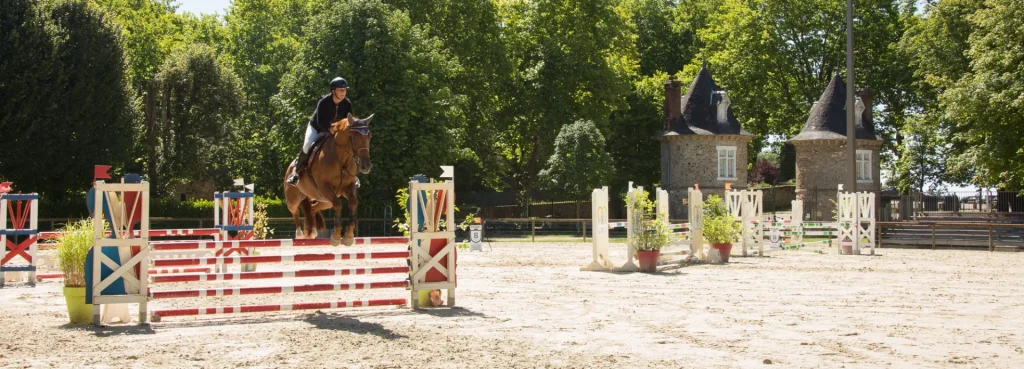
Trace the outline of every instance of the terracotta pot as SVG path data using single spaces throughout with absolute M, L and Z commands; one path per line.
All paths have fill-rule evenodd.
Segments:
M 712 244 L 710 248 L 718 250 L 720 257 L 722 262 L 726 263 L 729 261 L 729 257 L 731 252 L 732 244 Z
M 640 271 L 649 273 L 653 273 L 657 271 L 658 261 L 660 255 L 660 251 L 637 251 L 637 258 L 639 262 L 639 267 Z

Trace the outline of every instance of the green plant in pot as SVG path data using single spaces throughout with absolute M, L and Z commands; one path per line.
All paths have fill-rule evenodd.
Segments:
M 741 232 L 741 227 L 740 223 L 733 219 L 721 197 L 717 195 L 710 195 L 703 205 L 703 212 L 702 216 L 703 228 L 703 235 L 706 241 L 711 244 L 711 248 L 718 251 L 722 261 L 727 263 L 731 252 L 732 243 Z
M 636 229 L 634 233 L 632 243 L 636 251 L 640 270 L 651 273 L 656 272 L 661 249 L 671 241 L 671 231 L 664 219 L 668 219 L 665 213 L 661 218 L 654 213 L 654 203 L 650 200 L 648 191 L 636 190 L 632 200 Z M 626 201 L 630 201 L 627 194 Z
M 57 240 L 57 249 L 59 264 L 63 274 L 64 286 L 64 294 L 71 323 L 90 323 L 92 316 L 92 306 L 85 303 L 85 289 L 86 283 L 85 278 L 86 258 L 94 243 L 94 236 L 93 223 L 91 219 L 78 220 L 80 221 L 69 222 L 60 230 L 61 234 Z M 108 224 L 104 221 L 104 231 L 109 230 Z

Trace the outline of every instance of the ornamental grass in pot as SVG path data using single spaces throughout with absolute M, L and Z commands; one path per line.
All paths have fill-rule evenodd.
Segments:
M 56 245 L 59 264 L 63 274 L 64 286 L 64 294 L 67 306 L 70 323 L 90 323 L 92 316 L 92 304 L 86 304 L 85 287 L 87 282 L 85 278 L 86 258 L 94 243 L 93 223 L 91 219 L 67 222 L 62 229 Z M 104 231 L 108 229 L 106 221 L 104 223 Z
M 711 248 L 718 251 L 721 258 L 722 262 L 728 262 L 733 242 L 741 232 L 741 225 L 729 213 L 724 202 L 720 196 L 716 195 L 710 195 L 703 205 L 703 212 L 702 216 L 703 228 L 703 235 L 706 241 L 711 244 Z

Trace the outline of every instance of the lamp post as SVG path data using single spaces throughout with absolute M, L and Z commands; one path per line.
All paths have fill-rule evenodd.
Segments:
M 847 136 L 847 148 L 848 166 L 849 174 L 847 183 L 848 191 L 856 193 L 857 191 L 856 146 L 855 115 L 855 92 L 853 36 L 853 0 L 846 0 L 847 57 L 846 59 L 847 75 L 846 98 Z

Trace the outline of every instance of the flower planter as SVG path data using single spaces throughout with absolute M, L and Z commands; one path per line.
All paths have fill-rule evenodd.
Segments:
M 731 252 L 732 244 L 711 244 L 711 248 L 719 251 L 720 258 L 723 263 L 727 263 L 729 261 L 729 257 Z
M 841 253 L 845 255 L 848 255 L 853 254 L 853 245 L 841 245 Z
M 67 306 L 69 318 L 71 323 L 76 324 L 90 323 L 92 318 L 92 305 L 85 303 L 85 297 L 86 291 L 85 287 L 64 287 L 64 294 Z
M 660 255 L 660 251 L 656 250 L 657 251 L 637 251 L 637 258 L 639 263 L 639 267 L 640 271 L 650 273 L 656 272 Z

